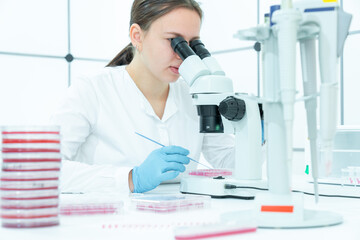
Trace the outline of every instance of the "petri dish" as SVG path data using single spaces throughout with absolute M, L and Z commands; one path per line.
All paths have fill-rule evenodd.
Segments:
M 18 190 L 22 190 L 46 189 L 54 189 L 56 186 L 56 189 L 59 185 L 59 180 L 52 180 L 48 181 L 1 181 L 0 186 L 1 190 L 11 190 L 13 189 Z
M 46 227 L 55 226 L 59 225 L 59 218 L 58 216 L 54 216 L 52 217 L 47 217 L 28 219 L 8 219 L 2 218 L 2 226 L 8 228 L 29 228 Z
M 55 197 L 57 198 L 44 199 L 28 200 L 8 200 L 2 199 L 1 204 L 1 208 L 4 209 L 32 209 L 43 208 L 54 207 L 58 207 L 59 203 L 59 198 Z
M 226 176 L 230 176 L 232 175 L 232 171 L 227 169 L 199 169 L 197 170 L 190 171 L 189 170 L 188 175 L 193 176 L 210 177 Z
M 43 152 L 37 153 L 28 153 L 24 152 L 22 153 L 14 152 L 10 153 L 6 153 L 2 152 L 3 163 L 20 163 L 27 162 L 31 163 L 42 162 L 61 162 L 62 155 L 59 153 L 41 153 Z
M 39 190 L 30 190 L 32 191 L 26 190 L 2 190 L 1 193 L 1 200 L 24 200 L 22 201 L 29 200 L 34 200 L 51 199 L 58 198 L 59 194 L 59 190 L 57 189 L 43 189 Z
M 51 125 L 44 125 L 42 126 L 5 126 L 1 127 L 1 131 L 3 135 L 6 134 L 52 134 L 60 134 L 60 128 L 59 126 Z
M 60 171 L 29 171 L 21 172 L 23 171 L 18 172 L 6 171 L 2 171 L 1 174 L 1 181 L 35 181 L 54 180 L 58 180 L 60 175 Z
M 1 211 L 1 218 L 4 219 L 32 219 L 37 218 L 54 217 L 58 216 L 59 211 L 58 207 L 42 207 L 42 208 L 22 209 L 6 208 L 2 208 Z
M 60 171 L 61 163 L 59 162 L 6 162 L 2 164 L 2 171 L 7 172 L 23 172 L 30 171 L 28 172 L 35 171 L 35 172 L 42 171 Z

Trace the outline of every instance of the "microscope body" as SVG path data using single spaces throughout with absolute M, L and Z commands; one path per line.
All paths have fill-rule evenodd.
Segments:
M 244 181 L 250 186 L 258 186 L 265 187 L 266 183 L 262 179 L 262 164 L 261 151 L 262 137 L 260 113 L 258 99 L 254 97 L 243 94 L 234 94 L 232 80 L 226 76 L 217 62 L 203 47 L 204 45 L 199 41 L 191 43 L 192 47 L 197 53 L 191 53 L 183 39 L 179 40 L 176 39 L 172 41 L 172 46 L 177 53 L 182 57 L 183 61 L 179 69 L 179 73 L 189 85 L 193 103 L 197 108 L 200 119 L 200 132 L 208 134 L 219 134 L 223 133 L 234 134 L 235 138 L 235 167 L 232 178 L 223 178 L 218 179 L 191 177 L 183 177 L 181 181 L 180 192 L 187 193 L 203 194 L 216 197 L 233 196 L 254 199 L 254 194 L 249 191 L 234 189 L 226 189 L 225 184 L 243 185 Z
M 204 93 L 206 94 L 197 93 L 192 95 L 193 97 L 193 104 L 202 109 L 205 106 L 216 106 L 219 110 L 223 127 L 223 131 L 217 133 L 223 133 L 234 134 L 235 138 L 235 167 L 233 173 L 233 178 L 239 180 L 262 180 L 262 174 L 261 137 L 261 122 L 258 102 L 256 98 L 244 94 L 224 93 Z M 200 132 L 207 133 L 212 133 L 211 126 L 202 123 L 202 117 L 200 114 Z

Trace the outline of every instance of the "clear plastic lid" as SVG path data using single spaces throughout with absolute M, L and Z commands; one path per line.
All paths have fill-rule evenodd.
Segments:
M 189 170 L 188 175 L 194 176 L 209 177 L 227 176 L 231 176 L 232 175 L 232 171 L 227 169 L 198 169 L 196 170 L 190 171 Z
M 150 194 L 134 194 L 131 199 L 132 208 L 141 211 L 148 211 L 158 213 L 169 213 L 173 212 L 190 210 L 201 209 L 209 208 L 211 203 L 211 196 L 200 196 L 177 194 L 162 195 Z

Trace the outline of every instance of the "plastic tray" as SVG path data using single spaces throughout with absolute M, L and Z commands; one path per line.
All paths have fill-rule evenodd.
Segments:
M 141 211 L 148 211 L 158 213 L 169 213 L 173 212 L 191 210 L 209 208 L 211 199 L 209 196 L 198 196 L 177 194 L 165 195 L 158 195 L 144 194 L 142 195 L 137 195 L 132 197 L 131 202 L 132 208 Z

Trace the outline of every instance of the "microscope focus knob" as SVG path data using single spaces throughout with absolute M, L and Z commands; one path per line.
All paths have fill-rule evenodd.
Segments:
M 219 110 L 220 114 L 224 116 L 227 119 L 231 121 L 237 121 L 241 120 L 244 116 L 246 111 L 245 101 L 236 98 L 231 96 L 230 96 L 225 99 L 219 104 Z

